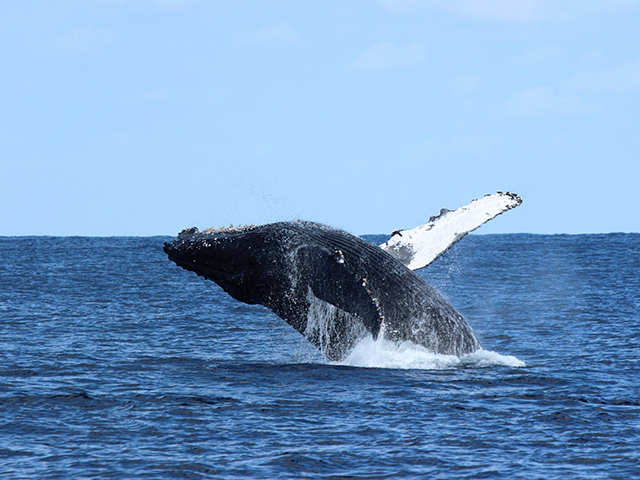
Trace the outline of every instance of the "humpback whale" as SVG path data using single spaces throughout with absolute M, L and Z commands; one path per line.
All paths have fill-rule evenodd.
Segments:
M 238 301 L 266 306 L 316 346 L 331 361 L 343 360 L 361 339 L 369 335 L 375 339 L 382 337 L 395 342 L 410 341 L 423 346 L 435 353 L 461 356 L 481 349 L 481 344 L 468 323 L 435 289 L 413 271 L 430 263 L 464 235 L 500 213 L 521 204 L 518 195 L 497 193 L 483 203 L 481 199 L 452 212 L 445 210 L 425 224 L 410 230 L 399 230 L 380 248 L 350 233 L 318 223 L 303 221 L 280 222 L 263 225 L 200 231 L 194 227 L 183 230 L 175 239 L 164 244 L 164 250 L 170 259 L 179 266 L 216 283 L 226 292 Z M 436 245 L 429 254 L 424 253 L 430 237 Z

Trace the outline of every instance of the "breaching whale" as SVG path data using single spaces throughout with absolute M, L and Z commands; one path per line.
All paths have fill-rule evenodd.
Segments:
M 423 346 L 435 353 L 461 356 L 480 349 L 481 345 L 469 324 L 438 292 L 412 270 L 425 266 L 467 233 L 500 213 L 520 204 L 521 200 L 514 194 L 499 193 L 471 203 L 453 212 L 444 210 L 426 224 L 411 230 L 396 231 L 388 242 L 378 247 L 352 234 L 318 223 L 303 221 L 273 223 L 264 225 L 200 231 L 195 227 L 183 230 L 173 241 L 165 243 L 164 250 L 170 259 L 178 265 L 216 283 L 230 295 L 241 302 L 266 306 L 309 340 L 330 360 L 337 361 L 344 359 L 358 342 L 368 335 L 397 342 L 410 341 Z M 430 237 L 438 245 L 430 254 L 423 254 Z M 464 225 L 462 230 L 451 226 Z

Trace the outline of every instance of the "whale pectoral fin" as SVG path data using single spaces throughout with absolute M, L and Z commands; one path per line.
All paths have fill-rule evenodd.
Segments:
M 439 215 L 430 218 L 429 222 L 408 230 L 397 230 L 393 232 L 391 238 L 380 247 L 410 269 L 415 270 L 425 267 L 434 261 L 462 238 L 488 221 L 503 213 L 520 205 L 523 200 L 517 195 L 510 192 L 498 192 L 495 194 L 487 195 L 453 211 L 442 209 Z
M 307 247 L 304 254 L 313 256 L 314 271 L 310 273 L 308 282 L 313 294 L 318 298 L 360 319 L 375 340 L 379 334 L 383 317 L 377 301 L 367 290 L 362 278 L 349 268 L 340 251 L 332 252 L 324 248 L 315 248 Z

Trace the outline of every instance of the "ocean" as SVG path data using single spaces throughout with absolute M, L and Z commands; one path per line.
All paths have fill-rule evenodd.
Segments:
M 640 479 L 640 234 L 564 235 L 469 235 L 420 274 L 466 317 L 486 349 L 463 358 L 434 355 L 416 346 L 365 341 L 341 364 L 327 362 L 306 340 L 266 308 L 238 303 L 213 284 L 175 266 L 161 250 L 165 237 L 0 237 L 0 478 L 196 478 L 383 478 Z M 386 237 L 368 236 L 378 244 Z

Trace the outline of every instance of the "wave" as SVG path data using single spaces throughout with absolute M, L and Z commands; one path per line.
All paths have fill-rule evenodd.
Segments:
M 401 342 L 393 342 L 383 338 L 374 341 L 371 337 L 367 337 L 358 343 L 346 359 L 333 363 L 339 365 L 374 368 L 417 369 L 442 370 L 461 368 L 478 368 L 496 366 L 519 367 L 525 367 L 526 363 L 513 356 L 504 355 L 491 351 L 482 349 L 470 354 L 459 357 L 451 355 L 436 354 L 419 345 L 409 341 Z

